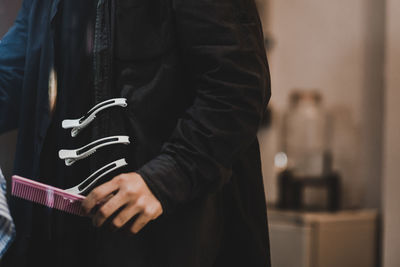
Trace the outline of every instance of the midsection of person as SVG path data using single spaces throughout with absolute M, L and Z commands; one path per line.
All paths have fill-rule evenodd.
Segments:
M 130 165 L 122 171 L 132 173 L 138 171 L 161 202 L 166 214 L 151 222 L 136 235 L 124 228 L 115 230 L 109 222 L 114 218 L 110 216 L 101 228 L 94 227 L 89 218 L 81 218 L 34 206 L 33 229 L 30 239 L 28 261 L 30 266 L 47 265 L 57 261 L 57 266 L 184 266 L 201 267 L 222 266 L 229 261 L 234 266 L 243 266 L 244 261 L 256 263 L 250 266 L 264 266 L 268 263 L 265 205 L 263 198 L 258 146 L 255 135 L 262 111 L 269 98 L 268 70 L 259 23 L 253 5 L 241 0 L 195 1 L 136 0 L 132 1 L 61 0 L 56 13 L 50 22 L 55 42 L 55 70 L 57 81 L 57 99 L 41 155 L 40 180 L 65 189 L 77 184 L 98 168 L 111 161 L 125 157 Z M 98 3 L 104 2 L 109 6 L 103 18 L 110 19 L 110 27 L 101 34 L 108 34 L 111 39 L 99 48 L 100 54 L 108 49 L 112 51 L 105 75 L 111 81 L 106 96 L 127 98 L 128 108 L 110 110 L 97 117 L 93 123 L 72 139 L 70 131 L 61 128 L 62 120 L 82 117 L 91 107 L 99 103 L 95 89 L 98 60 L 94 54 L 96 40 L 105 41 L 96 34 Z M 99 138 L 113 135 L 128 135 L 132 141 L 129 146 L 104 149 L 68 167 L 56 156 L 60 149 L 80 147 Z M 238 5 L 245 6 L 249 10 L 239 10 Z M 37 7 L 42 4 L 33 1 L 32 6 Z M 231 238 L 238 232 L 239 239 Z M 37 15 L 44 15 L 36 8 Z M 36 31 L 40 28 L 32 22 Z

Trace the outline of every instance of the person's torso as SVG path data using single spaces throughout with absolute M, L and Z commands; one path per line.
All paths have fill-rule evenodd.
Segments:
M 111 59 L 113 69 L 109 97 L 127 98 L 128 106 L 123 116 L 113 116 L 113 111 L 108 112 L 91 126 L 101 125 L 100 131 L 89 127 L 83 132 L 78 141 L 70 137 L 70 133 L 60 128 L 60 121 L 64 119 L 77 118 L 98 102 L 85 87 L 91 85 L 93 66 L 90 55 L 85 54 L 88 29 L 80 29 L 81 38 L 76 44 L 74 40 L 67 40 L 62 44 L 56 44 L 55 50 L 51 50 L 57 32 L 54 26 L 62 13 L 61 0 L 33 1 L 32 6 L 27 54 L 27 75 L 24 88 L 25 107 L 32 113 L 21 116 L 19 150 L 16 161 L 16 174 L 40 180 L 38 159 L 42 152 L 52 158 L 59 148 L 73 148 L 99 137 L 117 134 L 128 134 L 132 139 L 132 144 L 129 148 L 129 171 L 133 171 L 158 155 L 163 145 L 171 135 L 179 119 L 193 103 L 196 92 L 193 81 L 185 71 L 180 54 L 171 1 L 163 0 L 124 0 L 116 1 L 113 29 L 111 36 L 113 43 Z M 59 224 L 68 229 L 58 240 L 61 247 L 64 236 L 70 234 L 70 241 L 82 241 L 74 229 L 90 229 L 86 234 L 95 238 L 88 242 L 77 243 L 76 249 L 83 255 L 96 253 L 95 266 L 131 266 L 130 262 L 136 262 L 138 267 L 141 258 L 152 266 L 208 266 L 218 252 L 221 240 L 221 228 L 225 219 L 234 221 L 231 232 L 240 231 L 239 225 L 246 225 L 247 220 L 241 210 L 236 210 L 226 218 L 221 218 L 231 212 L 231 208 L 223 207 L 221 191 L 199 201 L 169 217 L 165 217 L 148 226 L 143 233 L 133 238 L 125 233 L 111 233 L 106 229 L 97 232 L 90 225 L 90 220 L 73 219 L 64 217 Z M 89 164 L 89 170 L 77 171 L 78 175 L 71 177 L 77 165 L 68 169 L 56 156 L 51 162 L 57 169 L 43 176 L 50 183 L 65 188 L 77 183 L 93 170 L 92 164 L 101 166 L 101 162 L 90 163 L 92 158 L 104 158 L 107 162 L 119 155 L 102 150 L 79 164 Z M 245 174 L 249 183 L 243 182 L 243 188 L 233 190 L 245 190 L 262 195 L 258 146 L 255 142 L 235 164 L 234 177 Z M 63 90 L 58 100 L 55 112 L 51 118 L 48 101 L 49 75 L 54 51 L 62 54 L 64 48 L 67 52 L 59 57 L 69 69 L 58 75 L 59 90 Z M 230 186 L 224 194 L 230 202 L 229 206 L 236 205 L 237 197 L 230 199 L 232 192 Z M 83 97 L 76 104 L 78 108 L 74 109 L 72 103 L 79 90 Z M 58 139 L 49 142 L 45 135 L 53 131 Z M 43 150 L 45 139 L 52 148 Z M 78 59 L 72 59 L 78 50 L 81 55 Z M 20 214 L 24 212 L 25 204 L 21 204 Z M 63 178 L 52 179 L 52 173 Z M 69 262 L 77 263 L 76 258 L 70 258 Z M 66 250 L 63 254 L 67 260 L 68 254 Z M 248 238 L 255 238 L 250 232 Z M 75 0 L 76 5 L 84 5 Z M 153 252 L 160 257 L 152 257 Z

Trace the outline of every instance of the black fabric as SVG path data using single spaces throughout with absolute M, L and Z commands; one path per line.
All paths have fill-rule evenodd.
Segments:
M 60 2 L 58 13 L 53 22 L 54 46 L 54 62 L 53 69 L 56 74 L 57 86 L 57 101 L 46 136 L 44 145 L 41 155 L 39 181 L 61 188 L 69 188 L 76 185 L 89 175 L 89 165 L 87 161 L 80 161 L 68 168 L 63 161 L 58 158 L 58 150 L 63 149 L 75 149 L 87 144 L 91 139 L 91 133 L 83 130 L 77 138 L 71 138 L 71 130 L 66 130 L 61 128 L 62 120 L 78 118 L 87 112 L 93 104 L 92 54 L 93 46 L 94 24 L 96 1 L 67 0 Z M 26 256 L 27 266 L 52 266 L 56 261 L 58 266 L 88 266 L 93 251 L 91 242 L 94 238 L 94 231 L 89 220 L 70 215 L 35 204 L 33 208 L 32 223 L 32 233 L 29 240 L 28 251 Z
M 255 5 L 252 0 L 103 0 L 101 7 L 101 32 L 97 70 L 108 78 L 99 88 L 109 96 L 128 98 L 128 112 L 115 110 L 100 118 L 94 126 L 82 134 L 91 139 L 116 133 L 129 135 L 133 141 L 131 146 L 98 153 L 95 161 L 85 161 L 90 170 L 125 153 L 130 165 L 126 171 L 138 171 L 164 207 L 164 215 L 149 225 L 138 235 L 132 236 L 122 230 L 113 233 L 107 228 L 96 230 L 90 226 L 90 220 L 64 215 L 52 215 L 63 219 L 65 230 L 54 244 L 48 259 L 63 259 L 56 266 L 172 266 L 215 267 L 224 266 L 270 266 L 266 208 L 262 183 L 259 149 L 256 134 L 270 95 L 270 80 L 262 33 Z M 15 127 L 12 122 L 17 119 L 20 131 L 15 173 L 33 179 L 41 178 L 39 161 L 60 142 L 55 137 L 48 106 L 48 75 L 54 61 L 54 29 L 62 9 L 59 0 L 25 1 L 16 25 L 0 45 L 0 97 L 0 101 L 10 107 L 20 106 L 20 118 L 9 119 L 10 108 L 0 114 L 0 131 Z M 11 207 L 17 226 L 17 240 L 5 259 L 5 266 L 29 266 L 30 262 L 26 256 L 32 236 L 38 233 L 35 227 L 32 232 L 32 204 L 11 198 Z M 12 68 L 18 70 L 13 79 L 2 79 L 1 70 L 13 74 Z M 11 92 L 9 84 L 20 85 L 21 91 Z M 26 49 L 12 50 L 12 43 L 23 45 Z M 67 180 L 48 178 L 61 186 Z M 65 57 L 62 65 L 71 67 L 70 58 Z M 85 63 L 79 67 L 79 77 L 91 74 L 80 69 Z M 79 79 L 75 81 L 80 89 L 85 82 Z M 22 68 L 25 73 L 23 82 L 19 83 Z M 65 107 L 74 104 L 66 98 Z M 87 229 L 84 235 L 76 234 Z M 61 47 L 56 41 L 56 51 Z M 104 97 L 95 98 L 96 103 Z M 73 115 L 63 113 L 55 116 Z M 82 108 L 90 101 L 82 103 Z

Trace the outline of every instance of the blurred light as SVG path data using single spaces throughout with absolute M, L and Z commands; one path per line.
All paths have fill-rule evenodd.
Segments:
M 287 155 L 284 152 L 280 152 L 276 154 L 274 159 L 274 163 L 277 168 L 285 169 L 286 168 L 288 163 L 288 159 Z

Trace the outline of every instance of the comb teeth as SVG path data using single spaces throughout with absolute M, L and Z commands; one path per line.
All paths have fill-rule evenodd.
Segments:
M 47 185 L 41 183 L 17 176 L 12 176 L 12 195 L 20 198 L 40 204 L 45 206 L 76 215 L 80 216 L 84 216 L 84 212 L 81 205 L 84 198 L 83 196 L 68 193 L 63 190 Z

